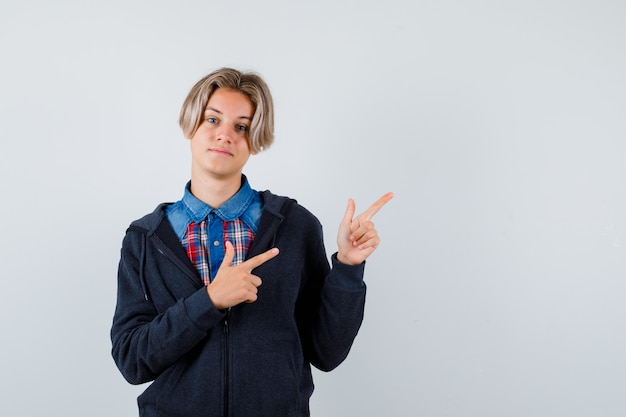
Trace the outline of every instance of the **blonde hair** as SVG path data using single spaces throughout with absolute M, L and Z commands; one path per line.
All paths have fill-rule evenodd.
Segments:
M 252 153 L 257 153 L 269 147 L 274 139 L 274 116 L 273 101 L 268 86 L 259 75 L 249 72 L 243 72 L 230 68 L 221 68 L 204 77 L 193 86 L 186 98 L 181 109 L 179 124 L 186 138 L 192 138 L 204 120 L 204 114 L 208 102 L 213 93 L 219 88 L 229 89 L 242 93 L 249 98 L 253 105 L 254 111 L 248 138 L 248 144 Z

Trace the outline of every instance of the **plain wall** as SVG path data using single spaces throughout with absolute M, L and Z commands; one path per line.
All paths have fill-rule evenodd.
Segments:
M 127 385 L 110 357 L 109 330 L 115 303 L 117 262 L 125 227 L 161 202 L 179 200 L 189 175 L 189 148 L 177 126 L 178 111 L 188 90 L 200 77 L 221 66 L 258 71 L 272 88 L 277 110 L 275 146 L 251 160 L 245 170 L 253 187 L 291 196 L 318 215 L 325 227 L 328 251 L 335 251 L 335 232 L 350 196 L 361 211 L 386 191 L 395 191 L 396 197 L 374 218 L 382 238 L 380 249 L 368 260 L 366 319 L 348 360 L 330 374 L 315 373 L 316 389 L 311 402 L 313 416 L 618 417 L 626 415 L 626 336 L 624 332 L 626 279 L 626 2 L 604 0 L 582 1 L 252 1 L 58 1 L 0 2 L 0 271 L 0 416 L 137 416 L 135 397 L 145 388 Z

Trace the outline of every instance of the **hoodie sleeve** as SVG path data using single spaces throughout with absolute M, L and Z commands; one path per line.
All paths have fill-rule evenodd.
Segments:
M 319 233 L 318 247 L 313 256 L 309 258 L 307 283 L 302 292 L 298 313 L 304 348 L 309 361 L 317 368 L 323 371 L 329 371 L 335 368 L 344 361 L 348 354 L 359 330 L 364 316 L 366 285 L 363 279 L 365 263 L 353 266 L 341 264 L 333 253 L 330 268 L 324 247 L 320 228 Z
M 153 265 L 146 265 L 147 238 L 145 234 L 137 231 L 129 231 L 124 238 L 118 270 L 118 283 L 117 302 L 111 330 L 112 355 L 116 364 L 127 381 L 133 384 L 139 384 L 153 380 L 166 369 L 177 361 L 207 336 L 210 329 L 220 322 L 224 314 L 213 306 L 204 287 L 191 291 L 189 296 L 177 300 L 169 294 L 170 300 L 162 300 L 165 294 L 150 294 L 149 288 L 150 274 L 157 276 L 162 272 Z M 158 298 L 158 308 L 156 303 L 152 297 Z

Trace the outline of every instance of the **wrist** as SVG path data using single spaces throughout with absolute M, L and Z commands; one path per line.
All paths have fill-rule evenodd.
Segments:
M 356 264 L 350 261 L 348 257 L 339 252 L 338 251 L 336 256 L 338 261 L 343 264 L 348 265 L 356 265 Z
M 215 307 L 216 308 L 220 310 L 225 308 L 222 304 L 222 303 L 217 300 L 212 287 L 211 288 L 211 284 L 210 284 L 205 287 L 207 295 L 211 302 Z

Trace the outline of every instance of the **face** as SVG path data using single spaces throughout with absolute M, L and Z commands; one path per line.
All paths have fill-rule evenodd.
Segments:
M 244 166 L 251 154 L 248 143 L 249 131 L 254 111 L 252 103 L 243 93 L 227 89 L 219 88 L 212 95 L 207 104 L 203 121 L 191 139 L 192 167 L 192 175 L 210 176 L 215 179 L 239 180 Z

